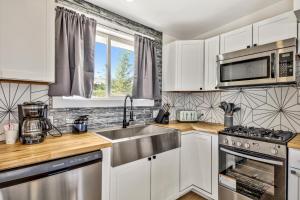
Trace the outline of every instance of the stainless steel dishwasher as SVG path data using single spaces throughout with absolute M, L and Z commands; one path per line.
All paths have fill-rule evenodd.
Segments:
M 21 168 L 0 172 L 0 200 L 101 200 L 101 184 L 102 152 L 100 151 L 93 152 L 79 155 L 56 160 Z

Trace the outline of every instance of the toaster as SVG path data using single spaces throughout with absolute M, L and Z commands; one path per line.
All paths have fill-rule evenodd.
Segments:
M 180 110 L 176 111 L 176 120 L 182 122 L 197 122 L 199 120 L 199 116 L 200 116 L 197 111 L 189 111 Z

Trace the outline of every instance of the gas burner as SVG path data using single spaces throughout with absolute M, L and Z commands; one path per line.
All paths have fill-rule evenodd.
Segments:
M 219 133 L 230 135 L 237 136 L 259 140 L 270 142 L 279 143 L 286 143 L 295 136 L 295 133 L 288 131 L 269 129 L 241 126 L 232 126 L 234 127 L 226 128 L 222 131 Z

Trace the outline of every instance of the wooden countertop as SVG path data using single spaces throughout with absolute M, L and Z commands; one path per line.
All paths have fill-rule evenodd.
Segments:
M 218 134 L 219 131 L 224 129 L 224 125 L 222 124 L 210 123 L 204 122 L 186 123 L 181 123 L 176 121 L 172 121 L 168 124 L 156 124 L 159 126 L 176 129 L 182 132 L 192 131 L 194 130 Z
M 0 144 L 0 171 L 42 162 L 75 155 L 89 152 L 112 146 L 112 143 L 99 136 L 96 133 L 90 132 L 89 133 L 79 134 L 65 134 L 61 137 L 54 137 L 48 136 L 44 142 L 39 144 L 29 145 L 23 145 L 19 143 L 11 145 L 4 144 Z
M 298 133 L 289 143 L 288 141 L 288 146 L 289 148 L 300 149 L 300 133 Z

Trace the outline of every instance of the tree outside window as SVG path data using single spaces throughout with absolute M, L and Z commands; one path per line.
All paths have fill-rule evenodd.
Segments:
M 96 97 L 109 97 L 124 96 L 132 93 L 133 77 L 134 54 L 133 47 L 133 41 L 122 39 L 124 38 L 117 38 L 114 36 L 106 35 L 100 34 L 102 35 L 97 35 L 96 41 L 95 56 L 95 76 L 93 96 Z

